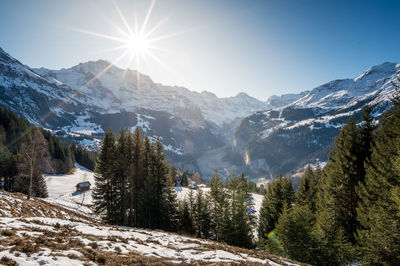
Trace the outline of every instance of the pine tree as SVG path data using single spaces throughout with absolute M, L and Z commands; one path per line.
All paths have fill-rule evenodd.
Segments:
M 129 174 L 129 162 L 130 156 L 128 146 L 128 140 L 130 137 L 130 132 L 127 136 L 125 128 L 121 128 L 117 139 L 116 152 L 116 159 L 118 163 L 115 165 L 116 185 L 117 192 L 119 195 L 120 200 L 118 204 L 119 208 L 118 215 L 120 218 L 119 225 L 127 225 L 127 215 L 126 215 L 128 207 L 128 193 L 129 188 L 127 186 Z
M 400 136 L 400 88 L 397 88 L 396 93 L 392 100 L 393 106 L 391 110 L 386 112 L 380 122 L 380 127 L 373 144 L 371 158 L 367 162 L 365 182 L 359 188 L 360 202 L 357 209 L 358 219 L 361 225 L 358 234 L 358 240 L 364 263 L 369 264 L 386 265 L 395 265 L 400 264 L 400 222 L 398 214 L 397 195 L 400 184 L 399 174 L 396 169 L 396 156 L 398 156 L 398 144 Z
M 335 142 L 335 148 L 331 153 L 330 160 L 325 168 L 326 178 L 324 186 L 324 194 L 322 199 L 321 212 L 329 212 L 332 216 L 333 222 L 333 228 L 328 229 L 327 234 L 336 234 L 337 230 L 343 230 L 345 238 L 354 244 L 358 224 L 357 221 L 356 209 L 358 200 L 356 189 L 360 181 L 362 181 L 360 174 L 362 171 L 363 164 L 358 157 L 360 144 L 359 139 L 359 135 L 356 126 L 354 117 L 353 116 L 343 128 Z M 320 219 L 317 223 L 321 224 L 326 224 L 326 220 Z
M 270 233 L 274 230 L 280 216 L 285 208 L 290 208 L 295 200 L 294 188 L 290 180 L 279 175 L 276 179 L 272 180 L 269 184 L 260 210 L 259 219 L 259 226 L 258 230 L 259 242 L 259 246 L 266 249 L 271 252 L 276 253 L 280 253 L 280 249 L 275 242 L 268 239 L 268 233 Z
M 143 219 L 144 218 L 143 211 L 143 193 L 144 183 L 143 160 L 143 143 L 141 133 L 139 128 L 136 128 L 133 134 L 132 145 L 133 145 L 132 158 L 131 165 L 132 163 L 131 190 L 131 202 L 132 204 L 130 210 L 130 217 L 131 223 L 136 226 L 139 225 L 144 226 L 145 222 Z
M 178 202 L 179 222 L 179 228 L 178 232 L 180 232 L 188 234 L 192 234 L 194 233 L 191 215 L 189 203 L 186 197 L 185 199 L 179 202 Z
M 161 213 L 163 229 L 167 231 L 177 231 L 178 222 L 177 195 L 175 190 L 174 177 L 174 173 L 176 171 L 172 168 L 170 168 L 166 180 L 164 192 L 163 192 Z
M 155 184 L 156 194 L 155 201 L 154 224 L 155 228 L 160 228 L 161 224 L 161 218 L 162 196 L 165 182 L 165 178 L 167 173 L 167 165 L 165 159 L 165 155 L 163 149 L 162 141 L 158 138 L 154 146 L 155 151 L 152 162 L 153 168 L 153 173 Z
M 316 168 L 314 171 L 309 165 L 306 169 L 301 180 L 300 185 L 296 193 L 296 205 L 307 206 L 314 214 L 316 211 L 316 207 L 320 183 L 319 181 L 321 174 L 321 169 L 318 163 Z
M 289 210 L 285 209 L 282 215 L 280 216 L 276 226 L 276 234 L 284 249 L 284 253 L 291 259 L 316 265 L 322 265 L 323 261 L 319 260 L 319 255 L 318 244 L 313 234 L 314 215 L 306 204 L 302 206 L 297 205 Z
M 221 232 L 221 215 L 227 207 L 227 193 L 224 187 L 224 183 L 222 177 L 219 175 L 217 167 L 214 173 L 210 180 L 210 186 L 211 208 L 211 212 L 214 230 L 213 235 L 216 240 L 219 241 Z
M 39 129 L 33 126 L 28 136 L 26 142 L 21 145 L 19 158 L 18 160 L 17 167 L 18 173 L 13 184 L 13 190 L 27 194 L 27 198 L 29 199 L 33 196 L 40 197 L 47 197 L 47 186 L 42 174 L 41 165 L 42 161 L 49 164 L 49 156 L 47 143 Z
M 115 152 L 115 138 L 112 130 L 108 130 L 105 135 L 103 139 L 103 144 L 100 151 L 96 165 L 95 174 L 94 176 L 95 180 L 95 187 L 92 192 L 93 202 L 93 210 L 96 214 L 101 216 L 106 223 L 115 224 L 116 220 L 115 218 L 113 206 L 114 194 L 112 183 L 113 178 L 114 174 Z
M 354 259 L 354 249 L 353 247 L 356 243 L 356 237 L 358 226 L 357 215 L 356 210 L 359 198 L 356 192 L 359 185 L 363 180 L 362 174 L 363 168 L 363 161 L 359 159 L 360 149 L 360 136 L 356 126 L 354 117 L 351 117 L 348 122 L 343 128 L 336 139 L 334 148 L 331 152 L 328 164 L 324 167 L 324 176 L 321 180 L 322 185 L 317 204 L 316 223 L 314 233 L 319 242 L 326 261 L 332 264 L 346 263 Z
M 255 214 L 249 211 L 253 206 L 250 201 L 250 195 L 247 182 L 243 173 L 240 178 L 234 173 L 227 182 L 226 186 L 228 191 L 229 203 L 228 208 L 231 210 L 224 213 L 224 221 L 221 226 L 226 226 L 229 221 L 231 222 L 228 228 L 232 230 L 228 235 L 221 234 L 221 240 L 229 244 L 242 247 L 250 248 L 253 246 L 252 235 L 252 229 L 255 225 Z M 227 232 L 227 229 L 222 228 L 221 232 Z
M 150 228 L 154 228 L 154 222 L 156 214 L 156 209 L 157 191 L 154 174 L 155 173 L 153 163 L 155 154 L 152 146 L 148 137 L 146 136 L 144 141 L 143 160 L 143 172 L 144 178 L 143 205 L 144 227 Z
M 193 226 L 195 230 L 197 238 L 198 237 L 205 238 L 209 238 L 211 235 L 211 215 L 209 207 L 209 197 L 203 195 L 203 191 L 202 190 L 198 190 L 196 195 L 195 196 L 194 201 L 192 208 L 192 216 Z

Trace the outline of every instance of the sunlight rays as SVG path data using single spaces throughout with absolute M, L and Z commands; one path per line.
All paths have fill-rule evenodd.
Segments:
M 63 101 L 53 108 L 58 109 L 62 107 L 80 94 L 83 89 L 88 87 L 92 84 L 114 66 L 123 59 L 127 57 L 129 67 L 135 62 L 136 66 L 136 72 L 137 106 L 139 112 L 141 107 L 140 98 L 141 100 L 140 72 L 141 60 L 147 66 L 149 66 L 149 58 L 164 68 L 169 72 L 174 73 L 164 62 L 155 55 L 152 51 L 157 51 L 168 52 L 168 50 L 154 45 L 157 41 L 168 39 L 185 33 L 186 31 L 163 35 L 150 38 L 168 19 L 168 17 L 164 18 L 146 32 L 146 27 L 148 26 L 156 0 L 152 0 L 149 6 L 141 26 L 139 26 L 138 17 L 135 7 L 134 12 L 133 27 L 130 26 L 127 19 L 118 5 L 116 0 L 112 0 L 113 5 L 119 16 L 122 22 L 122 27 L 105 17 L 104 20 L 114 28 L 118 34 L 116 36 L 84 29 L 69 27 L 69 29 L 82 33 L 100 38 L 117 42 L 120 45 L 101 51 L 104 52 L 123 51 L 120 55 L 92 78 L 77 89 Z M 45 124 L 45 121 L 54 113 L 50 111 L 39 120 L 37 124 Z M 121 85 L 126 78 L 126 76 L 130 69 L 126 68 L 122 76 Z
M 147 31 L 146 30 L 150 20 L 153 9 L 155 5 L 155 0 L 151 1 L 144 18 L 143 23 L 139 25 L 138 17 L 136 7 L 134 7 L 133 14 L 133 27 L 129 24 L 129 20 L 123 13 L 116 0 L 112 0 L 113 5 L 122 23 L 122 27 L 105 17 L 104 16 L 105 21 L 111 25 L 116 30 L 118 34 L 117 36 L 76 28 L 70 28 L 73 30 L 100 38 L 115 41 L 123 44 L 103 51 L 112 51 L 125 50 L 123 54 L 125 56 L 129 55 L 128 66 L 131 66 L 134 62 L 137 70 L 140 71 L 140 61 L 144 61 L 146 66 L 148 63 L 147 59 L 151 59 L 169 71 L 171 70 L 151 51 L 157 51 L 168 52 L 168 50 L 154 45 L 156 42 L 182 35 L 188 31 L 185 31 L 157 36 L 151 37 L 169 18 L 169 16 L 161 20 L 154 26 Z

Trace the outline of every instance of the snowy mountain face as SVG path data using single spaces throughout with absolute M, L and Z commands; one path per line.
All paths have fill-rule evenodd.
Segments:
M 392 84 L 400 70 L 400 64 L 390 63 L 384 63 L 367 70 L 355 79 L 334 80 L 307 92 L 294 102 L 279 108 L 255 113 L 243 120 L 237 129 L 233 145 L 233 149 L 239 154 L 243 162 L 249 170 L 268 177 L 272 177 L 280 173 L 287 173 L 303 166 L 316 160 L 325 161 L 334 139 L 342 126 L 353 114 L 359 122 L 364 107 L 368 105 L 372 107 L 374 119 L 379 120 L 383 112 L 391 106 L 390 99 L 395 89 Z
M 80 64 L 71 68 L 58 70 L 32 69 L 24 65 L 0 49 L 0 104 L 26 117 L 30 122 L 48 129 L 61 138 L 72 140 L 91 149 L 98 149 L 105 131 L 111 127 L 116 133 L 122 127 L 132 130 L 140 127 L 144 133 L 152 139 L 161 136 L 169 160 L 177 166 L 194 172 L 199 171 L 205 180 L 213 174 L 213 169 L 218 167 L 223 175 L 228 176 L 234 171 L 238 173 L 243 171 L 250 177 L 272 177 L 280 173 L 284 174 L 318 159 L 325 161 L 334 138 L 343 124 L 353 114 L 359 119 L 363 108 L 366 104 L 373 106 L 376 119 L 390 106 L 389 98 L 393 91 L 392 82 L 400 68 L 399 64 L 387 63 L 370 68 L 355 79 L 335 80 L 309 91 L 298 94 L 289 94 L 271 97 L 264 103 L 241 92 L 234 97 L 220 98 L 209 92 L 194 92 L 182 87 L 166 86 L 153 82 L 150 77 L 129 69 L 124 70 L 112 65 L 106 72 L 102 71 L 109 66 L 108 62 L 102 60 Z
M 113 66 L 103 74 L 98 76 L 96 80 L 88 84 L 89 81 L 110 65 L 108 61 L 98 60 L 100 61 L 83 63 L 68 69 L 54 70 L 42 69 L 35 69 L 35 72 L 43 76 L 54 78 L 76 90 L 79 90 L 82 96 L 82 101 L 86 104 L 100 110 L 104 113 L 114 113 L 123 110 L 130 112 L 137 110 L 139 108 L 144 108 L 157 111 L 163 111 L 184 119 L 191 123 L 192 126 L 205 126 L 205 122 L 213 123 L 220 127 L 225 123 L 229 123 L 237 118 L 244 117 L 256 111 L 266 109 L 266 104 L 241 92 L 236 97 L 220 98 L 213 94 L 208 92 L 197 93 L 182 87 L 165 86 L 160 84 L 155 83 L 147 76 L 130 69 L 123 69 Z
M 267 107 L 266 109 L 274 109 L 282 107 L 292 103 L 302 97 L 310 91 L 306 91 L 296 94 L 292 93 L 288 94 L 284 94 L 280 96 L 274 95 L 272 96 L 266 101 Z
M 91 149 L 98 149 L 105 131 L 111 127 L 116 133 L 122 127 L 133 130 L 138 127 L 153 140 L 160 135 L 168 156 L 177 166 L 193 171 L 200 171 L 195 160 L 207 151 L 222 147 L 227 143 L 227 136 L 233 137 L 234 129 L 241 119 L 258 110 L 265 110 L 266 104 L 243 93 L 234 97 L 220 98 L 209 92 L 194 92 L 182 87 L 165 86 L 153 82 L 150 77 L 129 69 L 121 69 L 103 60 L 85 63 L 66 69 L 57 70 L 39 69 L 31 69 L 0 49 L 0 103 L 27 118 L 30 122 L 48 129 L 61 138 L 72 140 Z

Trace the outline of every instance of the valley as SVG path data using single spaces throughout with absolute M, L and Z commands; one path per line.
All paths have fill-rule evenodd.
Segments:
M 244 172 L 249 179 L 267 178 L 271 179 L 280 173 L 290 175 L 301 169 L 306 165 L 317 161 L 326 162 L 329 150 L 338 131 L 352 114 L 359 120 L 363 108 L 367 105 L 373 107 L 375 120 L 379 121 L 381 114 L 390 107 L 389 95 L 393 92 L 392 83 L 400 64 L 388 63 L 372 67 L 354 79 L 335 80 L 303 93 L 273 96 L 265 103 L 240 92 L 236 97 L 220 98 L 209 92 L 196 92 L 180 87 L 163 85 L 153 82 L 151 78 L 129 69 L 121 69 L 113 65 L 108 72 L 101 71 L 110 64 L 103 60 L 86 62 L 68 69 L 52 70 L 43 68 L 31 69 L 0 49 L 0 88 L 1 104 L 15 112 L 24 116 L 32 123 L 48 130 L 68 143 L 75 142 L 92 150 L 98 150 L 105 131 L 111 127 L 116 133 L 122 127 L 133 130 L 138 127 L 148 136 L 153 139 L 161 137 L 169 162 L 180 169 L 192 172 L 199 172 L 204 180 L 208 180 L 216 166 L 225 177 L 234 172 L 239 173 Z

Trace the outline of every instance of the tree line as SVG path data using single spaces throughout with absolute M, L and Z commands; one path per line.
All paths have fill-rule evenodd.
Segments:
M 183 233 L 220 241 L 239 246 L 252 247 L 252 231 L 255 221 L 255 213 L 249 212 L 253 203 L 249 201 L 249 185 L 243 175 L 239 177 L 234 175 L 225 182 L 216 170 L 210 182 L 211 189 L 210 193 L 205 193 L 201 190 L 195 191 L 191 190 L 185 199 L 178 199 L 175 187 L 178 179 L 176 170 L 167 163 L 160 138 L 154 144 L 147 136 L 143 137 L 139 128 L 133 133 L 122 128 L 116 137 L 110 129 L 106 132 L 95 170 L 95 177 L 96 185 L 93 191 L 93 209 L 106 223 L 120 225 L 156 229 L 162 229 L 167 231 Z
M 374 123 L 370 107 L 365 108 L 361 123 L 357 125 L 353 116 L 343 127 L 336 139 L 327 164 L 322 170 L 319 166 L 315 169 L 308 167 L 303 175 L 300 186 L 296 194 L 289 180 L 281 177 L 274 180 L 268 187 L 260 213 L 259 236 L 259 246 L 269 252 L 285 256 L 295 260 L 318 265 L 340 265 L 355 262 L 371 265 L 400 265 L 400 100 L 399 87 L 396 82 L 397 91 L 392 100 L 393 107 L 384 113 L 379 126 Z
M 75 145 L 70 146 L 65 144 L 59 139 L 48 131 L 37 127 L 31 124 L 24 118 L 15 114 L 8 109 L 0 105 L 0 177 L 2 181 L 1 188 L 7 191 L 26 193 L 30 199 L 31 196 L 40 197 L 47 197 L 47 187 L 42 173 L 53 174 L 66 174 L 74 167 L 75 157 L 79 163 L 86 156 L 90 160 L 95 161 L 94 155 L 80 147 Z

